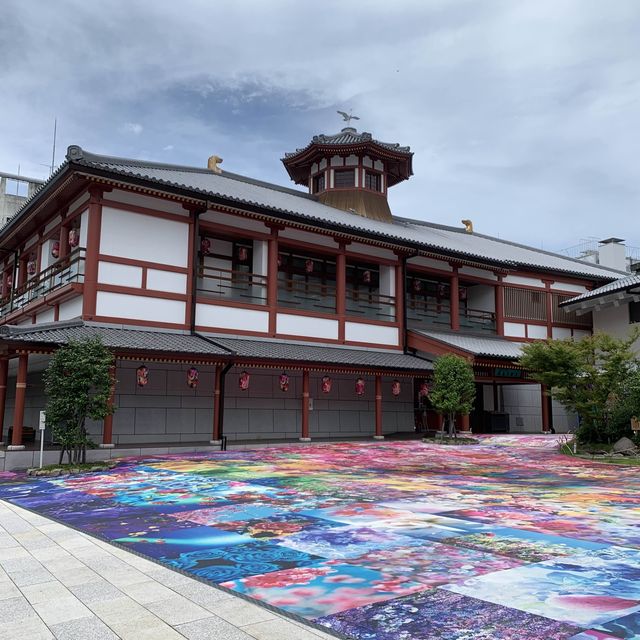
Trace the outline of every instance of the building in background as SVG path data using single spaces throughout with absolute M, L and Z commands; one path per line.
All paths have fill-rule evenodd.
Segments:
M 43 181 L 13 174 L 0 172 L 0 228 L 5 225 L 10 218 L 23 206 L 28 199 L 32 197 L 39 187 L 43 185 Z
M 383 435 L 439 426 L 438 415 L 429 410 L 428 388 L 433 359 L 444 353 L 458 353 L 473 364 L 478 391 L 475 409 L 459 423 L 474 430 L 536 432 L 568 428 L 570 419 L 516 363 L 522 344 L 530 340 L 587 336 L 592 330 L 591 316 L 564 311 L 563 302 L 624 276 L 619 270 L 483 235 L 467 220 L 455 227 L 392 216 L 388 190 L 413 175 L 410 148 L 386 143 L 348 127 L 337 134 L 316 136 L 304 147 L 284 156 L 283 163 L 290 177 L 306 191 L 285 188 L 221 170 L 215 155 L 203 169 L 96 155 L 74 145 L 68 148 L 66 161 L 0 232 L 3 255 L 0 298 L 0 411 L 15 461 L 19 461 L 26 427 L 34 425 L 43 403 L 41 372 L 58 344 L 98 334 L 114 353 L 116 414 L 90 429 L 102 448 L 210 444 L 225 435 L 234 440 L 280 440 Z

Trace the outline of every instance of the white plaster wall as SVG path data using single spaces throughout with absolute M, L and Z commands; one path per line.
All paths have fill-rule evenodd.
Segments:
M 527 327 L 527 337 L 535 339 L 547 339 L 547 326 L 528 324 Z
M 407 269 L 412 265 L 422 266 L 437 269 L 443 271 L 447 271 L 451 272 L 453 269 L 447 262 L 425 257 L 415 257 L 407 261 Z
M 572 335 L 571 329 L 553 326 L 552 329 L 552 339 L 566 339 L 571 337 Z
M 81 206 L 83 203 L 88 202 L 89 198 L 89 194 L 85 192 L 85 193 L 81 195 L 75 200 L 69 204 L 68 211 L 71 213 Z
M 586 286 L 567 283 L 559 282 L 555 282 L 551 284 L 551 290 L 558 290 L 562 291 L 573 292 L 577 294 L 585 293 L 587 290 Z
M 524 324 L 518 323 L 504 322 L 504 332 L 505 336 L 512 337 L 526 337 L 525 329 L 526 325 Z
M 254 274 L 264 275 L 268 275 L 268 242 L 260 240 L 253 240 L 253 262 L 252 269 Z
M 370 343 L 397 346 L 399 343 L 399 333 L 397 328 L 385 326 L 360 323 L 345 322 L 345 339 L 348 341 Z
M 89 214 L 88 209 L 82 212 L 79 218 L 80 222 L 79 236 L 79 246 L 86 248 L 87 244 L 88 222 L 88 218 Z
M 338 321 L 324 318 L 289 314 L 284 314 L 278 313 L 276 323 L 277 333 L 282 334 L 308 337 L 313 338 L 338 339 Z
M 185 274 L 167 271 L 152 269 L 147 269 L 147 289 L 166 292 L 175 293 L 186 294 L 187 280 L 187 275 Z
M 391 297 L 395 296 L 395 267 L 385 265 L 381 265 L 379 271 L 379 290 L 381 295 L 391 296 Z
M 70 300 L 63 302 L 59 305 L 59 321 L 67 320 L 78 317 L 82 315 L 82 296 L 79 296 Z
M 262 222 L 246 218 L 239 216 L 210 210 L 204 213 L 200 217 L 200 221 L 207 221 L 235 228 L 240 231 L 244 229 L 264 233 L 270 233 L 269 228 Z
M 396 262 L 398 257 L 390 250 L 378 247 L 371 246 L 361 243 L 354 243 L 347 246 L 347 248 L 350 253 L 362 254 L 369 257 L 375 257 Z
M 542 280 L 538 279 L 520 276 L 512 275 L 508 275 L 503 278 L 503 284 L 513 284 L 529 286 L 544 288 L 545 286 Z
M 50 308 L 36 315 L 36 324 L 40 324 L 44 323 L 53 322 L 54 320 L 54 308 Z
M 104 207 L 102 216 L 100 252 L 104 254 L 175 266 L 186 267 L 188 258 L 189 224 L 180 222 Z
M 44 230 L 44 234 L 46 234 L 57 226 L 61 221 L 61 217 L 59 214 L 58 216 L 54 216 L 46 225 Z
M 207 304 L 196 304 L 196 325 L 205 327 L 243 330 L 245 331 L 268 332 L 269 314 L 265 311 L 261 311 L 224 306 L 211 305 Z
M 149 297 L 99 291 L 97 291 L 96 314 L 101 316 L 170 323 L 185 324 L 185 301 L 171 300 Z
M 477 277 L 489 280 L 497 280 L 497 276 L 491 271 L 468 266 L 464 266 L 459 269 L 459 275 L 468 275 Z
M 540 386 L 536 384 L 529 384 L 525 385 L 502 385 L 503 410 L 509 414 L 510 433 L 538 433 L 542 431 L 542 418 L 541 395 Z
M 288 240 L 298 241 L 317 245 L 319 249 L 328 247 L 335 250 L 336 248 L 336 244 L 330 236 L 294 229 L 286 229 L 279 233 L 279 239 L 283 241 Z M 302 253 L 305 249 L 301 249 Z
M 189 212 L 181 206 L 182 204 L 168 200 L 121 190 L 114 190 L 104 195 L 105 199 L 119 202 L 125 204 L 129 204 L 154 210 L 170 213 L 187 217 L 189 216 Z
M 136 266 L 100 261 L 98 268 L 98 283 L 140 288 L 142 284 L 142 268 Z
M 629 323 L 629 306 L 627 302 L 617 307 L 608 307 L 598 310 L 593 310 L 593 333 L 605 333 L 618 338 L 627 338 L 632 328 L 637 325 Z M 633 346 L 633 350 L 640 355 L 640 340 L 637 340 Z

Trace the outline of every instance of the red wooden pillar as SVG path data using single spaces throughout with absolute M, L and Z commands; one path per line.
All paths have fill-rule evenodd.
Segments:
M 503 277 L 502 275 L 498 275 L 498 280 L 495 289 L 495 307 L 496 329 L 497 335 L 504 336 L 504 286 L 502 281 Z
M 547 326 L 547 338 L 549 339 L 553 337 L 553 295 L 551 289 L 551 281 L 545 281 L 546 293 L 546 304 Z
M 3 357 L 0 361 L 0 443 L 3 443 L 3 430 L 6 401 L 8 370 L 8 359 Z
M 540 385 L 541 389 L 541 403 L 542 425 L 542 432 L 549 432 L 549 405 L 546 385 Z
M 213 425 L 212 439 L 211 439 L 210 444 L 219 444 L 221 439 L 220 427 L 221 405 L 221 389 L 222 369 L 222 365 L 217 364 L 215 368 L 214 389 L 214 402 Z
M 70 227 L 68 224 L 63 224 L 60 229 L 59 240 L 60 245 L 59 248 L 59 259 L 61 260 L 65 258 L 69 253 L 69 236 L 68 238 Z
M 459 283 L 458 266 L 454 264 L 450 282 L 450 319 L 451 329 L 454 331 L 458 331 L 460 327 L 459 320 Z
M 345 342 L 345 336 L 346 300 L 346 265 L 345 244 L 340 244 L 340 252 L 336 257 L 336 314 L 339 324 L 339 328 L 338 337 L 340 342 Z
M 278 233 L 279 227 L 272 227 L 271 234 L 268 241 L 268 257 L 267 280 L 267 307 L 269 311 L 269 336 L 275 336 L 277 332 L 277 317 L 278 295 L 278 273 L 279 275 L 278 260 L 279 249 L 278 246 Z
M 28 360 L 28 354 L 19 354 L 18 366 L 13 423 L 12 441 L 8 448 L 10 450 L 17 450 L 24 449 L 22 442 L 22 433 L 23 429 L 25 401 L 27 382 Z
M 102 448 L 114 448 L 112 433 L 113 429 L 113 414 L 108 414 L 103 421 L 103 441 L 99 446 Z M 110 407 L 113 407 L 115 396 L 115 386 L 116 382 L 115 375 L 116 367 L 112 366 L 109 371 L 110 377 L 112 382 L 111 385 L 109 398 L 108 402 Z
M 375 432 L 374 439 L 384 439 L 383 433 L 382 412 L 382 379 L 380 374 L 377 374 L 375 378 Z
M 309 433 L 309 401 L 310 397 L 309 388 L 309 371 L 305 369 L 303 372 L 303 377 L 302 384 L 303 382 L 302 401 L 302 424 L 300 441 L 307 442 L 311 440 Z
M 83 309 L 82 314 L 84 319 L 93 319 L 96 313 L 98 270 L 99 260 L 98 260 L 101 230 L 102 207 L 101 200 L 103 192 L 102 187 L 93 186 L 89 188 L 90 196 L 87 227 L 83 300 Z
M 464 414 L 460 416 L 460 431 L 465 432 L 469 432 L 470 430 L 470 418 L 469 414 Z
M 403 259 L 400 255 L 395 266 L 395 319 L 400 328 L 400 334 L 407 330 L 403 323 L 404 323 L 405 284 L 405 279 Z

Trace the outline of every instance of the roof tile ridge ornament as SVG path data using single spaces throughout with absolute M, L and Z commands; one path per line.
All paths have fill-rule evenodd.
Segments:
M 71 145 L 67 147 L 66 159 L 69 161 L 80 161 L 84 159 L 84 152 L 81 146 L 77 145 Z

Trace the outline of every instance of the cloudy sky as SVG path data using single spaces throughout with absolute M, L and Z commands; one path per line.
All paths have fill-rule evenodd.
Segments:
M 79 144 L 92 152 L 202 166 L 211 154 L 223 156 L 225 169 L 280 184 L 290 184 L 280 160 L 283 153 L 305 145 L 314 133 L 336 133 L 342 126 L 336 110 L 351 110 L 362 118 L 356 125 L 382 140 L 412 146 L 415 176 L 390 191 L 390 204 L 395 214 L 460 226 L 461 218 L 472 218 L 476 230 L 548 249 L 564 249 L 585 238 L 619 236 L 640 248 L 640 2 L 636 0 L 373 0 L 307 2 L 302 0 L 133 0 L 77 1 L 4 0 L 0 28 L 0 170 L 46 178 L 51 158 L 53 121 L 58 118 L 58 164 L 69 144 Z

